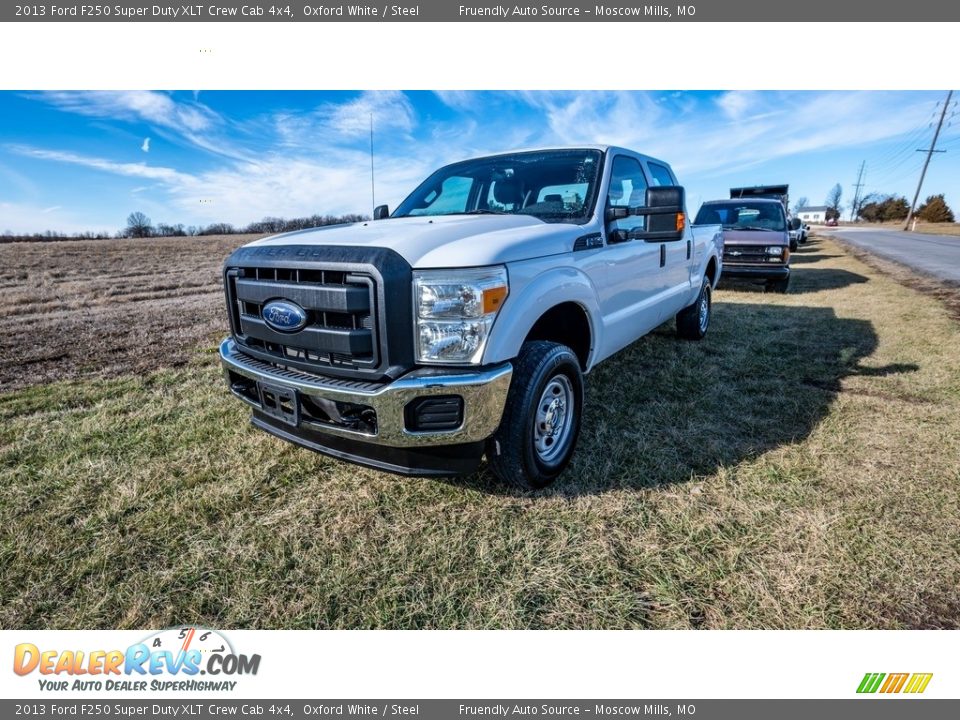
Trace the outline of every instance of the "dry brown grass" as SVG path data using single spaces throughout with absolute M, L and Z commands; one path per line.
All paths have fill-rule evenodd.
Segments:
M 846 242 L 842 238 L 838 240 L 849 254 L 870 267 L 876 269 L 899 283 L 936 299 L 946 307 L 954 319 L 960 320 L 960 284 L 921 273 L 916 269 Z
M 47 383 L 0 394 L 0 627 L 160 627 L 184 621 L 231 627 L 454 628 L 923 628 L 960 626 L 960 328 L 940 302 L 862 263 L 831 240 L 819 239 L 797 252 L 793 292 L 776 296 L 745 287 L 718 290 L 711 333 L 703 343 L 679 343 L 667 325 L 604 364 L 588 378 L 585 430 L 572 466 L 555 488 L 524 494 L 499 484 L 486 472 L 451 481 L 406 479 L 358 468 L 290 446 L 248 427 L 247 410 L 227 394 L 215 359 L 215 333 L 180 367 L 118 377 Z
M 174 367 L 186 363 L 198 343 L 213 332 L 226 330 L 220 279 L 221 263 L 231 250 L 257 236 L 219 236 L 0 244 L 0 292 L 5 300 L 0 304 L 0 390 L 74 377 L 113 377 L 130 372 L 148 372 L 160 365 Z

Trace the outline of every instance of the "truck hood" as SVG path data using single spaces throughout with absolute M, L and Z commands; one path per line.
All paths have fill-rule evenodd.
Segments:
M 730 230 L 724 229 L 723 236 L 725 245 L 756 246 L 783 245 L 789 245 L 789 240 L 787 233 L 783 231 L 759 230 L 761 231 Z
M 588 232 L 585 227 L 566 223 L 546 223 L 534 217 L 525 215 L 451 215 L 434 217 L 405 217 L 330 226 L 281 234 L 252 242 L 250 246 L 289 245 L 367 246 L 387 248 L 399 253 L 413 268 L 469 267 L 511 262 L 567 252 L 571 251 L 576 238 Z

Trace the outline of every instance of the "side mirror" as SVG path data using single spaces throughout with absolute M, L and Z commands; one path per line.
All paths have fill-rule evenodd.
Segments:
M 799 218 L 793 218 L 790 220 L 790 224 L 789 228 L 792 230 L 799 230 L 801 227 L 801 222 Z
M 686 223 L 685 206 L 685 189 L 681 186 L 648 187 L 645 195 L 646 207 L 630 208 L 632 215 L 647 216 L 646 229 L 638 228 L 630 232 L 631 239 L 640 239 L 651 242 L 668 241 L 677 241 L 683 238 Z
M 373 220 L 378 220 L 385 219 L 389 217 L 389 209 L 388 205 L 380 205 L 374 208 L 373 215 Z

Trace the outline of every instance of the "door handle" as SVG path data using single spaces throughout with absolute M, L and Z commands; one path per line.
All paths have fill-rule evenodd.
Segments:
M 661 243 L 660 250 L 660 267 L 664 267 L 666 263 L 666 245 Z

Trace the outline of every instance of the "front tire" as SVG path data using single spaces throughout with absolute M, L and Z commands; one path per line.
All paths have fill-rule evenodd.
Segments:
M 571 349 L 561 344 L 543 341 L 524 343 L 517 359 L 503 415 L 498 430 L 488 442 L 487 455 L 490 468 L 501 481 L 527 489 L 543 488 L 553 482 L 567 466 L 572 456 L 579 435 L 583 402 L 583 379 L 578 359 Z
M 707 333 L 712 313 L 712 286 L 709 277 L 704 277 L 700 292 L 694 303 L 680 311 L 676 316 L 677 333 L 680 338 L 690 340 L 702 340 Z

